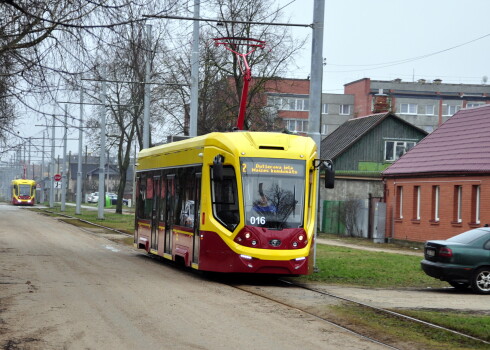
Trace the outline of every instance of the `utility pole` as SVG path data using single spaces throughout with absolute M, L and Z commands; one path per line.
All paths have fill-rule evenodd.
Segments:
M 82 190 L 82 162 L 83 140 L 83 130 L 82 132 L 83 124 L 83 85 L 80 88 L 80 112 L 79 133 L 78 156 L 78 164 L 77 175 L 76 198 L 76 207 L 75 214 L 81 215 Z
M 66 201 L 67 179 L 67 158 L 66 160 L 67 154 L 67 128 L 68 130 L 67 121 L 67 106 L 65 103 L 64 123 L 64 127 L 63 150 L 63 161 L 61 173 L 62 177 L 61 186 L 61 212 L 64 212 L 66 209 Z
M 27 179 L 33 179 L 33 176 L 31 168 L 31 137 L 29 137 L 28 140 L 29 143 L 28 148 L 28 154 L 27 171 Z
M 55 126 L 56 118 L 55 120 L 55 115 L 53 112 L 52 131 L 52 138 L 51 145 L 52 143 L 51 156 L 51 164 L 50 183 L 50 192 L 49 207 L 52 208 L 54 207 L 54 185 L 55 163 L 55 130 L 56 124 Z
M 312 50 L 311 58 L 310 103 L 310 107 L 308 125 L 308 134 L 315 142 L 317 146 L 317 158 L 321 159 L 321 137 L 320 130 L 321 108 L 323 69 L 322 70 L 324 20 L 325 0 L 314 0 L 313 17 Z M 314 226 L 315 242 L 314 247 L 314 261 L 313 263 L 315 272 L 317 271 L 316 258 L 316 240 L 318 225 L 318 219 L 321 215 L 317 215 Z M 317 204 L 317 214 L 320 214 L 319 197 L 319 182 L 320 176 L 318 171 L 316 181 L 317 185 L 316 198 L 314 199 Z
M 42 151 L 42 155 L 41 172 L 40 181 L 42 181 L 43 185 L 41 189 L 40 199 L 40 203 L 43 203 L 44 205 L 45 197 L 45 183 L 44 178 L 45 180 L 44 172 L 45 174 L 45 167 L 44 169 L 45 163 L 45 153 L 44 155 L 45 149 L 45 136 L 46 132 L 44 130 L 43 132 Z
M 98 203 L 98 219 L 104 219 L 104 212 L 105 194 L 104 190 L 105 170 L 105 141 L 106 107 L 106 74 L 106 67 L 102 67 L 102 80 L 101 103 L 102 101 L 100 120 L 100 142 L 99 165 L 98 190 L 99 194 Z
M 190 121 L 189 136 L 193 137 L 197 136 L 198 103 L 199 81 L 199 28 L 200 22 L 197 20 L 200 16 L 200 0 L 194 0 L 194 18 L 196 19 L 193 23 L 193 40 L 191 62 L 191 90 L 190 113 Z
M 143 149 L 149 148 L 149 131 L 150 109 L 150 84 L 149 84 L 151 68 L 150 66 L 151 54 L 151 46 L 152 32 L 151 34 L 152 26 L 150 25 L 146 25 L 147 35 L 147 41 L 146 64 L 145 78 L 144 93 L 144 110 L 143 133 Z

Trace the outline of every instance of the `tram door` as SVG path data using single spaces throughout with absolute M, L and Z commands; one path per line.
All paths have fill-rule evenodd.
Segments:
M 194 225 L 193 248 L 193 252 L 192 263 L 197 264 L 199 263 L 200 238 L 200 227 L 199 229 L 200 221 L 200 205 L 201 183 L 201 173 L 197 173 L 195 179 L 195 184 L 194 189 L 195 193 L 194 196 L 195 200 L 194 211 L 193 216 L 194 214 Z
M 159 217 L 158 212 L 159 214 L 159 207 L 161 191 L 161 180 L 160 176 L 153 176 L 153 196 L 151 216 L 151 249 L 158 250 L 158 235 Z
M 164 252 L 168 254 L 172 254 L 172 230 L 175 220 L 175 178 L 175 174 L 167 175 L 166 205 L 167 211 L 166 213 L 167 217 L 166 216 L 165 235 L 165 241 Z

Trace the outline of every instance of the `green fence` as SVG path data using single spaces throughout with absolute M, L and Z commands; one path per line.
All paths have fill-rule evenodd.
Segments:
M 322 220 L 321 231 L 325 233 L 340 234 L 345 234 L 345 225 L 341 222 L 340 218 L 340 214 L 342 211 L 343 201 L 329 201 L 325 200 L 323 203 L 323 213 Z

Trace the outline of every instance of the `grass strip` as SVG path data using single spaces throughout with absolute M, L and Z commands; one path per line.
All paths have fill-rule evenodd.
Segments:
M 427 276 L 420 268 L 421 257 L 398 254 L 381 252 L 375 252 L 352 248 L 323 245 L 317 245 L 317 262 L 318 272 L 310 275 L 300 277 L 300 279 L 307 281 L 321 282 L 331 284 L 339 284 L 364 287 L 383 288 L 417 288 L 424 287 L 431 288 L 447 286 L 447 284 Z
M 472 349 L 489 349 L 488 345 L 476 340 L 468 338 L 440 329 L 429 327 L 425 325 L 364 307 L 350 304 L 329 306 L 329 311 L 335 314 L 336 320 L 339 324 L 359 330 L 366 336 L 372 337 L 400 348 L 421 349 L 453 349 L 457 350 Z M 471 334 L 476 337 L 483 339 L 488 334 L 481 334 Z M 480 317 L 472 317 L 468 315 L 469 318 L 473 318 L 473 322 L 477 322 L 482 321 Z M 447 313 L 446 317 L 456 320 L 453 313 Z M 440 324 L 442 327 L 446 324 Z M 417 317 L 414 313 L 413 317 Z

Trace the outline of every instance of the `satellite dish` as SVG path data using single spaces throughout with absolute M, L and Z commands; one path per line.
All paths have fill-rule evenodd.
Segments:
M 488 78 L 486 75 L 482 77 L 482 83 L 485 84 L 487 83 L 488 79 Z

